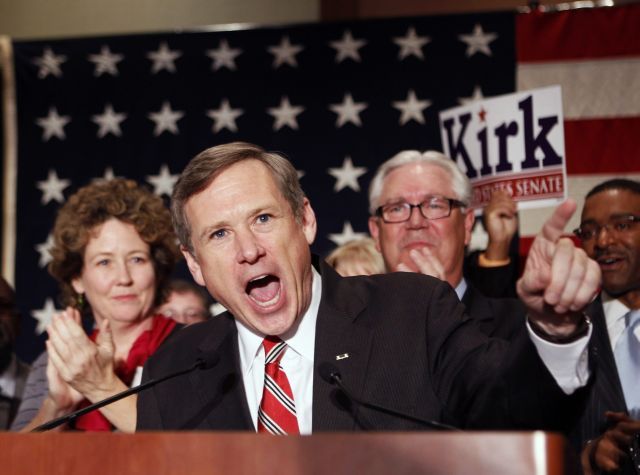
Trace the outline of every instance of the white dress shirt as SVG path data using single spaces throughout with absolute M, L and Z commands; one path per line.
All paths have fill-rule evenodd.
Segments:
M 606 323 L 608 333 L 612 349 L 615 349 L 617 343 L 621 335 L 626 327 L 625 316 L 631 309 L 619 300 L 614 298 L 602 291 L 602 302 Z M 634 335 L 640 342 L 640 326 L 635 329 Z
M 281 366 L 286 374 L 293 393 L 299 428 L 301 434 L 312 434 L 313 385 L 315 338 L 315 331 L 322 290 L 321 277 L 313 268 L 312 297 L 309 307 L 296 326 L 280 337 L 288 346 L 281 360 Z M 264 336 L 255 333 L 236 319 L 240 352 L 240 362 L 249 410 L 255 427 L 257 427 L 258 411 L 262 397 L 264 382 L 265 353 L 262 344 Z
M 576 390 L 586 384 L 590 375 L 588 363 L 588 344 L 592 331 L 591 323 L 587 335 L 569 344 L 554 344 L 543 339 L 534 333 L 527 319 L 527 329 L 530 337 L 540 357 L 553 376 L 560 388 L 567 394 L 571 394 Z M 455 291 L 461 301 L 463 296 L 467 289 L 467 283 L 463 277 Z
M 17 359 L 14 353 L 13 355 L 12 353 L 10 362 L 4 372 L 0 374 L 0 395 L 9 398 L 14 398 L 16 391 L 16 381 L 18 369 Z
M 312 434 L 312 422 L 315 331 L 322 290 L 321 278 L 314 267 L 313 272 L 311 304 L 296 326 L 280 338 L 289 345 L 281 360 L 281 365 L 287 375 L 294 397 L 300 434 Z M 591 326 L 588 335 L 570 344 L 559 345 L 548 342 L 538 337 L 527 324 L 530 336 L 542 359 L 563 391 L 569 394 L 585 384 L 589 376 L 587 353 L 587 346 L 591 333 Z M 265 356 L 262 344 L 264 336 L 256 333 L 235 319 L 238 335 L 241 368 L 248 406 L 254 426 L 257 427 L 258 411 L 263 394 Z M 464 280 L 455 288 L 459 298 L 466 290 L 467 284 Z

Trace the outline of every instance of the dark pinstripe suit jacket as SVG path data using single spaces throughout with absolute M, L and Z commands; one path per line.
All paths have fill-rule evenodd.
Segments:
M 586 311 L 593 321 L 593 335 L 590 345 L 590 358 L 597 369 L 593 383 L 593 388 L 587 402 L 587 406 L 580 423 L 578 431 L 580 439 L 584 441 L 592 439 L 600 434 L 606 425 L 604 411 L 627 411 L 622 388 L 617 369 L 611 345 L 601 300 L 597 299 Z
M 595 371 L 591 390 L 586 401 L 585 409 L 570 436 L 570 440 L 576 450 L 580 450 L 588 440 L 594 439 L 603 433 L 607 427 L 607 422 L 604 416 L 604 411 L 627 412 L 627 408 L 607 328 L 603 307 L 600 297 L 589 306 L 586 312 L 591 317 L 593 324 L 593 334 L 590 344 L 590 361 Z M 640 472 L 636 471 L 628 460 L 623 464 L 619 473 L 625 475 L 632 475 Z
M 464 308 L 449 285 L 433 278 L 411 273 L 398 273 L 367 277 L 342 278 L 324 263 L 320 267 L 323 288 L 316 328 L 314 366 L 328 361 L 338 367 L 344 382 L 358 398 L 407 413 L 419 418 L 451 423 L 464 427 L 555 427 L 575 401 L 563 394 L 540 360 L 522 325 L 520 333 L 509 343 L 503 340 L 489 340 L 464 313 Z M 187 327 L 179 332 L 147 361 L 143 381 L 190 366 L 203 352 L 218 351 L 221 357 L 217 366 L 168 381 L 140 394 L 138 401 L 138 430 L 253 430 L 240 371 L 237 332 L 231 315 L 224 314 L 209 321 Z M 316 373 L 313 379 L 313 431 L 359 430 L 365 425 L 381 430 L 408 430 L 421 428 L 419 424 L 365 409 L 356 416 L 346 408 L 335 388 Z M 336 355 L 349 354 L 348 358 L 337 361 Z
M 570 439 L 576 450 L 580 450 L 588 440 L 594 439 L 603 433 L 608 425 L 604 416 L 605 411 L 627 412 L 626 404 L 611 345 L 602 304 L 599 298 L 587 308 L 587 314 L 591 317 L 593 324 L 593 334 L 590 344 L 590 359 L 595 370 L 591 390 L 587 399 L 585 409 L 577 425 L 571 434 Z M 622 473 L 635 473 L 631 467 L 625 467 Z

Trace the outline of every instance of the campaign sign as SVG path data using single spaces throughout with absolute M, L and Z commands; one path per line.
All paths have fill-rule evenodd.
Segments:
M 507 191 L 518 204 L 519 209 L 550 206 L 566 199 L 566 174 L 561 87 L 553 86 L 490 98 L 440 112 L 440 126 L 444 152 L 456 162 L 469 178 L 473 187 L 472 207 L 481 208 L 490 200 L 492 190 L 501 189 Z

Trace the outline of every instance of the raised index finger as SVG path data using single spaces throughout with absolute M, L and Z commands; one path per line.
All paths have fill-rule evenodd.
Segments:
M 564 229 L 574 213 L 577 207 L 576 202 L 570 198 L 555 209 L 552 215 L 545 223 L 540 234 L 544 238 L 554 243 L 564 234 Z

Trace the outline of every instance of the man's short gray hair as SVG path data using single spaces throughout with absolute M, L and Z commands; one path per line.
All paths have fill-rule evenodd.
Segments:
M 423 163 L 435 165 L 447 172 L 451 180 L 451 185 L 455 196 L 451 197 L 463 202 L 467 208 L 471 201 L 472 192 L 471 185 L 468 178 L 456 164 L 456 163 L 442 153 L 435 151 L 420 152 L 415 150 L 406 150 L 400 152 L 385 162 L 378 168 L 369 188 L 369 211 L 372 216 L 375 215 L 376 210 L 381 204 L 379 201 L 382 191 L 385 179 L 390 172 L 404 165 L 415 163 Z
M 216 177 L 228 168 L 237 163 L 247 160 L 257 160 L 267 167 L 280 191 L 289 204 L 297 222 L 301 224 L 303 217 L 305 195 L 300 186 L 296 169 L 285 157 L 279 154 L 266 151 L 257 145 L 241 142 L 233 142 L 212 147 L 203 151 L 190 161 L 182 173 L 173 190 L 171 202 L 171 210 L 174 228 L 181 244 L 193 255 L 194 251 L 191 235 L 191 227 L 186 215 L 186 203 L 193 196 L 201 192 L 210 185 Z

